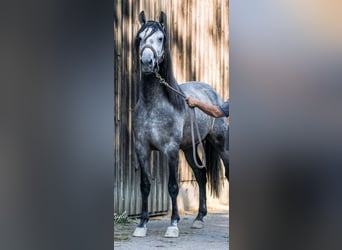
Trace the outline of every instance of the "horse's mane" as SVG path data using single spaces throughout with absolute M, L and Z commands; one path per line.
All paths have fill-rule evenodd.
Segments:
M 139 45 L 140 41 L 139 38 L 139 34 L 144 30 L 148 28 L 152 28 L 150 35 L 159 29 L 163 32 L 164 36 L 164 58 L 163 62 L 159 66 L 159 73 L 171 87 L 172 87 L 183 93 L 176 80 L 173 71 L 171 55 L 169 42 L 169 38 L 166 33 L 166 27 L 162 27 L 160 23 L 153 21 L 148 21 L 139 30 L 135 39 L 135 49 L 138 56 L 136 56 L 139 65 Z M 165 93 L 169 101 L 176 109 L 181 110 L 185 109 L 185 103 L 182 96 L 165 87 Z

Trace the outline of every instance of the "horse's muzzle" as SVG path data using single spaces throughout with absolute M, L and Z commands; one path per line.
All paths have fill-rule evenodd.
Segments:
M 158 64 L 157 58 L 157 55 L 153 48 L 150 47 L 152 46 L 146 46 L 142 49 L 141 54 L 140 60 L 141 68 L 141 72 L 145 74 L 148 74 L 156 72 Z
M 141 60 L 141 72 L 145 74 L 149 74 L 157 72 L 157 68 L 156 64 L 152 61 L 151 62 L 143 63 Z

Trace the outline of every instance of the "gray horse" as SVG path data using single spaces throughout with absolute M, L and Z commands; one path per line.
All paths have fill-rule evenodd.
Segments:
M 177 225 L 180 219 L 177 206 L 177 197 L 179 189 L 178 182 L 178 159 L 179 149 L 183 150 L 186 159 L 193 171 L 199 186 L 199 205 L 198 214 L 193 223 L 192 228 L 203 228 L 203 217 L 207 214 L 206 199 L 206 190 L 207 174 L 212 192 L 218 196 L 220 185 L 220 157 L 225 165 L 225 176 L 229 179 L 228 127 L 226 118 L 214 118 L 207 115 L 199 109 L 195 109 L 196 120 L 201 138 L 196 140 L 196 144 L 203 140 L 206 159 L 206 167 L 200 169 L 196 161 L 201 163 L 198 153 L 193 154 L 190 120 L 191 109 L 186 104 L 183 96 L 193 96 L 207 103 L 215 105 L 220 105 L 222 101 L 218 94 L 210 85 L 200 82 L 189 82 L 179 85 L 175 79 L 173 72 L 169 46 L 169 40 L 166 33 L 166 15 L 161 11 L 159 22 L 147 21 L 143 11 L 139 15 L 139 21 L 141 25 L 135 40 L 136 51 L 139 55 L 139 61 L 141 76 L 139 84 L 139 96 L 133 113 L 133 124 L 135 139 L 135 148 L 141 172 L 142 216 L 133 236 L 146 236 L 146 225 L 149 219 L 148 208 L 148 197 L 150 190 L 150 182 L 148 178 L 151 150 L 158 150 L 168 158 L 169 176 L 168 189 L 172 204 L 171 224 L 166 231 L 165 237 L 178 237 L 179 233 Z M 164 80 L 171 88 L 161 84 Z

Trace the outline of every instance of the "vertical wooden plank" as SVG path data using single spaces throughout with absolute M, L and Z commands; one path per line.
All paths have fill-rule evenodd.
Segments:
M 196 11 L 197 11 L 195 2 L 192 0 L 192 7 L 193 11 L 191 17 L 191 26 L 193 27 L 192 31 L 190 35 L 190 40 L 193 45 L 192 60 L 193 80 L 196 80 L 197 76 L 197 70 L 196 66 L 197 56 L 196 51 L 197 53 L 195 42 L 194 42 L 196 38 L 195 36 L 197 33 L 196 17 L 197 15 Z
M 126 94 L 127 90 L 126 82 L 127 84 L 127 73 L 126 75 L 127 67 L 127 30 L 126 32 L 127 26 L 127 18 L 125 17 L 126 13 L 127 4 L 126 0 L 122 5 L 122 27 L 123 33 L 122 39 L 123 38 L 121 49 L 122 47 L 122 65 L 123 63 L 122 72 L 122 82 L 121 101 L 122 99 L 121 112 L 122 116 L 121 123 L 121 132 L 120 134 L 122 143 L 127 141 L 126 134 L 127 118 L 126 114 L 127 100 L 126 102 L 127 96 Z M 122 167 L 127 165 L 127 154 L 126 145 L 123 147 L 121 147 L 122 163 L 121 172 L 122 170 L 122 193 L 121 197 L 122 203 L 122 211 L 126 210 L 127 206 L 127 202 L 126 198 L 127 192 L 127 167 Z
M 150 6 L 152 1 L 147 0 L 143 1 L 145 2 L 145 9 L 144 7 L 145 12 L 147 15 L 147 20 L 151 20 L 155 19 L 153 17 L 154 12 L 153 14 L 150 10 L 151 10 L 151 7 Z
M 202 32 L 200 33 L 201 37 L 201 42 L 199 45 L 199 50 L 204 52 L 199 54 L 199 64 L 204 66 L 199 69 L 200 71 L 200 76 L 198 80 L 204 81 L 210 83 L 209 75 L 211 70 L 211 66 L 213 62 L 211 59 L 212 49 L 210 44 L 211 40 L 212 39 L 210 35 L 208 35 L 208 31 L 211 24 L 210 21 L 210 17 L 212 16 L 211 9 L 211 4 L 207 1 L 209 0 L 206 0 L 202 2 L 203 6 L 203 7 L 199 9 L 205 9 L 207 13 L 207 15 L 205 15 L 205 20 L 204 20 L 200 23 Z
M 224 17 L 223 19 L 224 7 L 224 1 L 222 0 L 220 0 L 217 6 L 219 12 L 217 16 L 219 20 L 216 21 L 220 24 L 219 25 L 218 30 L 220 38 L 219 50 L 220 58 L 220 74 L 218 80 L 220 80 L 220 87 L 222 84 L 222 86 L 226 84 L 224 76 L 225 65 L 224 64 L 224 57 L 227 56 L 224 51 L 224 37 L 223 24 L 225 21 Z M 223 100 L 227 98 L 223 95 L 224 93 L 225 92 L 221 91 Z M 224 88 L 221 89 L 224 90 Z
M 132 132 L 131 140 L 132 142 L 132 162 L 133 176 L 131 184 L 133 197 L 132 202 L 132 214 L 136 214 L 140 213 L 139 201 L 138 197 L 140 196 L 139 176 L 140 172 L 135 169 L 138 165 L 136 155 L 134 147 L 134 137 Z M 141 12 L 140 6 L 140 2 L 133 1 L 133 5 L 132 24 L 133 26 L 132 33 L 133 31 L 131 45 L 133 55 L 136 56 L 134 49 L 134 39 L 137 32 L 140 26 L 139 22 L 137 21 L 140 10 Z M 136 62 L 135 56 L 132 59 L 133 70 L 132 68 L 132 109 L 136 103 L 138 92 L 138 82 L 139 78 L 138 71 L 138 65 Z
M 185 41 L 185 46 L 182 52 L 182 53 L 187 56 L 184 56 L 184 64 L 185 62 L 184 70 L 185 68 L 184 75 L 184 79 L 185 81 L 189 81 L 190 80 L 191 68 L 191 63 L 190 63 L 192 55 L 189 53 L 191 52 L 190 47 L 190 41 L 189 37 L 190 31 L 190 27 L 192 28 L 190 25 L 190 20 L 191 20 L 190 16 L 189 11 L 191 4 L 191 2 L 190 1 L 186 1 L 187 3 L 185 10 L 185 12 L 183 13 L 185 21 L 186 31 L 183 38 Z
M 216 0 L 214 0 L 212 8 L 213 12 L 212 28 L 213 32 L 213 37 L 212 41 L 213 45 L 213 50 L 214 48 L 215 53 L 213 53 L 213 61 L 217 63 L 213 64 L 212 78 L 212 82 L 213 86 L 217 86 L 218 82 L 218 76 L 220 72 L 220 65 L 219 50 L 219 46 L 218 46 L 220 41 L 219 40 L 218 31 L 219 23 L 217 19 L 218 14 L 217 7 L 218 1 Z
M 117 101 L 117 111 L 116 109 L 117 121 L 118 124 L 117 129 L 117 133 L 116 133 L 118 144 L 120 145 L 121 139 L 120 141 L 121 128 L 120 124 L 121 118 L 121 112 L 120 114 L 121 106 L 121 68 L 122 64 L 121 60 L 121 56 L 122 32 L 121 28 L 122 22 L 122 3 L 123 2 L 119 1 L 118 2 L 116 10 L 118 23 L 117 43 L 118 41 L 117 48 L 117 58 L 116 56 L 117 62 L 117 79 L 118 83 L 117 88 L 117 93 L 116 97 Z M 121 200 L 122 195 L 121 192 L 123 187 L 122 183 L 121 166 L 120 168 L 122 158 L 121 157 L 121 152 L 120 147 L 118 147 L 117 154 L 118 158 L 117 167 L 116 165 L 117 175 L 117 194 L 116 198 L 117 204 L 117 209 L 119 213 L 122 209 Z
M 187 63 L 186 59 L 187 59 L 186 53 L 187 39 L 187 33 L 190 32 L 190 27 L 187 26 L 188 22 L 187 18 L 188 2 L 189 1 L 183 1 L 183 5 L 181 9 L 182 10 L 181 14 L 182 18 L 182 23 L 184 28 L 182 36 L 182 48 L 181 52 L 182 56 L 182 61 L 181 63 L 183 64 L 182 71 L 182 82 L 183 82 L 187 81 L 186 72 L 188 70 L 187 67 Z
M 128 161 L 127 168 L 127 185 L 126 183 L 127 189 L 126 196 L 127 208 L 131 214 L 132 208 L 131 202 L 134 196 L 132 198 L 132 187 L 131 185 L 133 177 L 133 172 L 132 159 L 133 155 L 132 140 L 131 141 L 132 135 L 132 98 L 133 100 L 132 91 L 132 49 L 131 42 L 133 38 L 132 33 L 133 26 L 132 11 L 132 0 L 127 0 L 127 10 L 128 14 L 127 23 L 128 21 L 127 30 L 127 56 L 128 76 L 127 80 L 128 82 L 128 92 L 127 90 L 128 98 L 128 110 L 127 115 L 128 115 L 127 119 L 128 119 L 127 125 L 128 133 L 127 144 L 128 156 L 127 163 Z
M 209 3 L 208 4 L 208 9 L 210 10 L 209 19 L 209 23 L 208 21 L 209 27 L 209 38 L 210 36 L 209 45 L 212 52 L 213 53 L 209 53 L 208 57 L 210 62 L 216 62 L 209 65 L 209 72 L 207 72 L 208 82 L 209 80 L 211 85 L 215 83 L 215 73 L 217 69 L 217 62 L 218 62 L 215 57 L 216 52 L 214 44 L 215 44 L 215 34 L 216 26 L 214 23 L 214 15 L 215 15 L 214 11 L 214 7 L 213 5 L 214 1 Z
M 134 192 L 135 196 L 134 203 L 134 209 L 135 213 L 132 213 L 137 215 L 141 213 L 141 202 L 140 181 L 140 173 L 141 173 L 140 169 L 138 169 L 134 171 L 134 180 L 133 178 L 134 184 L 132 185 L 134 188 Z M 139 2 L 134 1 L 135 4 L 136 2 L 135 14 L 132 18 L 135 25 L 134 35 L 134 37 L 140 27 L 140 23 L 138 21 L 138 16 L 140 12 L 144 10 L 143 5 L 143 1 L 137 1 Z M 139 73 L 139 65 L 134 63 L 135 67 L 135 71 L 136 70 L 132 76 L 134 80 L 135 92 L 135 101 L 137 100 L 138 96 L 138 86 L 140 74 Z M 139 166 L 138 165 L 136 157 L 134 157 L 135 162 L 134 163 L 135 166 Z M 135 56 L 137 56 L 136 53 Z M 134 155 L 135 156 L 135 152 Z
M 224 57 L 225 61 L 224 60 L 225 68 L 226 90 L 225 95 L 226 99 L 229 95 L 229 0 L 226 0 L 225 3 L 224 7 L 225 13 L 224 25 L 225 29 L 225 46 L 225 53 L 226 57 Z
M 116 95 L 117 91 L 117 84 L 118 86 L 117 79 L 117 68 L 118 66 L 116 50 L 117 52 L 117 41 L 118 33 L 117 28 L 118 30 L 118 24 L 117 5 L 118 5 L 116 0 L 114 2 L 114 8 L 115 6 L 114 13 L 114 64 L 114 114 L 114 145 L 113 149 L 114 157 L 114 202 L 114 211 L 117 211 L 117 199 L 116 201 L 118 187 L 117 186 L 117 152 L 116 152 L 118 147 L 117 146 L 117 130 L 116 132 L 117 126 L 117 119 L 116 114 L 118 106 L 117 101 Z

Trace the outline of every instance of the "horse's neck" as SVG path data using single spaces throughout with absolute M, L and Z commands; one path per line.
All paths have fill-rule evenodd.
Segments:
M 166 101 L 170 103 L 173 107 L 180 111 L 184 110 L 185 106 L 185 103 L 181 96 L 176 93 L 166 89 L 161 83 L 161 79 L 157 78 L 154 74 L 150 74 L 152 75 L 142 76 L 141 92 L 140 92 L 145 103 L 150 103 L 160 105 L 161 102 Z M 165 70 L 160 70 L 159 73 L 164 80 L 175 89 L 180 90 L 180 89 L 173 75 L 172 71 L 168 72 L 168 78 Z
M 163 95 L 165 95 L 164 91 L 159 79 L 154 75 L 149 75 L 147 76 L 143 76 L 141 82 L 141 89 L 140 93 L 141 93 L 143 98 L 147 101 L 150 102 L 160 98 Z

